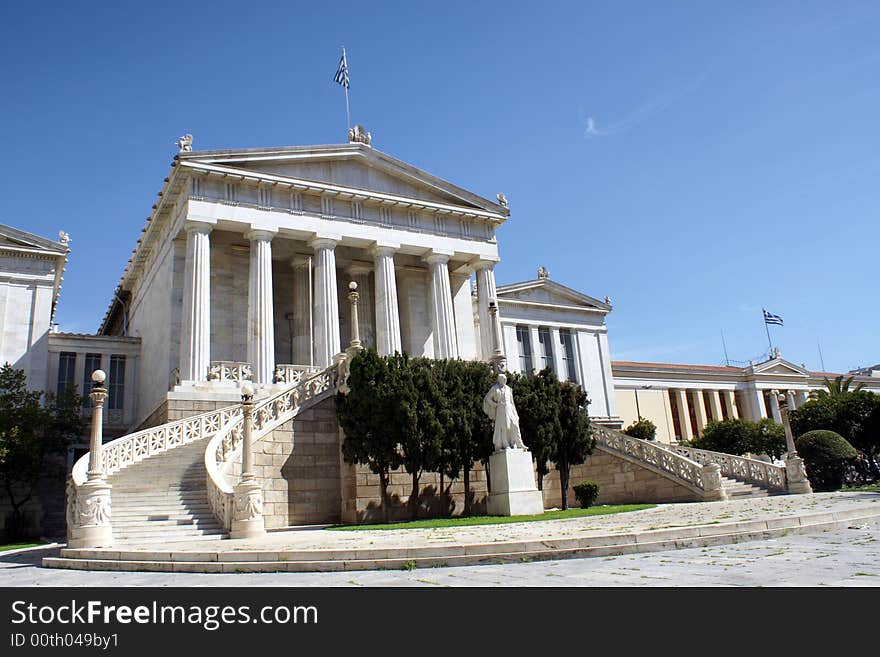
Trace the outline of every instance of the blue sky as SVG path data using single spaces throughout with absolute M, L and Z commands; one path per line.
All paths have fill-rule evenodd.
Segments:
M 279 3 L 215 1 L 176 3 L 5 3 L 0 11 L 0 83 L 4 92 L 0 110 L 0 221 L 53 238 L 61 228 L 72 234 L 72 253 L 57 316 L 66 331 L 96 330 L 176 150 L 172 142 L 185 131 L 195 135 L 195 150 L 343 142 L 346 122 L 342 89 L 332 82 L 342 43 L 349 53 L 352 118 L 372 131 L 375 147 L 489 198 L 503 191 L 510 201 L 511 218 L 500 231 L 499 283 L 527 280 L 544 264 L 553 279 L 597 297 L 611 295 L 615 307 L 608 320 L 613 358 L 716 364 L 724 360 L 720 332 L 723 328 L 730 358 L 745 361 L 768 350 L 761 306 L 785 317 L 785 328 L 770 327 L 785 357 L 818 370 L 820 342 L 827 370 L 840 371 L 880 361 L 877 260 L 880 163 L 880 5 L 865 2 L 473 3 Z

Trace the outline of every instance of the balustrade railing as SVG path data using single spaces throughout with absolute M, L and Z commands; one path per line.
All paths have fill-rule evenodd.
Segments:
M 676 453 L 653 442 L 635 438 L 600 425 L 592 424 L 597 444 L 615 452 L 626 455 L 671 475 L 702 494 L 713 492 L 709 490 L 704 479 L 703 464 L 682 454 Z
M 313 372 L 310 376 L 299 376 L 298 382 L 256 403 L 253 412 L 253 441 L 258 441 L 308 407 L 336 392 L 337 385 L 345 374 L 344 360 L 342 366 L 338 363 L 322 371 Z M 209 502 L 215 516 L 225 529 L 231 528 L 234 493 L 230 475 L 236 457 L 240 458 L 244 423 L 241 411 L 237 408 L 209 442 L 205 451 L 206 483 Z
M 308 377 L 321 371 L 321 368 L 305 365 L 280 364 L 276 366 L 274 374 L 274 380 L 276 384 L 293 385 L 298 384 L 304 377 Z
M 252 380 L 253 375 L 251 363 L 247 362 L 227 361 L 211 361 L 208 376 L 210 382 L 233 382 L 239 384 L 243 382 Z
M 101 453 L 102 466 L 105 478 L 111 474 L 151 456 L 200 439 L 216 433 L 230 418 L 239 409 L 238 404 L 165 424 L 121 437 L 102 446 Z M 74 465 L 72 471 L 72 480 L 76 487 L 86 482 L 89 456 L 87 452 Z
M 770 490 L 782 492 L 787 490 L 787 484 L 786 469 L 784 465 L 776 465 L 767 462 L 749 458 L 682 446 L 670 446 L 666 448 L 704 465 L 711 463 L 720 466 L 722 475 L 739 480 L 755 484 Z

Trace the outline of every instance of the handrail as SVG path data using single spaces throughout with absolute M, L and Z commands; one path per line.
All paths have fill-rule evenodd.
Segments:
M 752 483 L 776 491 L 787 491 L 787 480 L 786 469 L 784 465 L 778 465 L 750 458 L 678 445 L 667 445 L 666 448 L 702 464 L 713 463 L 720 466 L 722 475 Z
M 253 441 L 257 442 L 290 419 L 335 391 L 341 375 L 340 364 L 337 363 L 326 369 L 315 373 L 257 403 L 253 410 Z M 207 473 L 206 485 L 209 502 L 215 516 L 225 529 L 231 528 L 234 488 L 227 476 L 236 457 L 241 455 L 243 428 L 243 416 L 240 410 L 215 433 L 205 449 L 204 461 Z
M 653 442 L 635 438 L 622 433 L 597 424 L 592 424 L 597 444 L 609 450 L 632 458 L 675 478 L 688 487 L 702 494 L 714 492 L 704 479 L 703 464 L 682 454 L 671 451 Z
M 153 455 L 193 442 L 219 430 L 238 409 L 238 405 L 233 405 L 157 426 L 120 437 L 102 446 L 101 460 L 105 477 Z M 86 453 L 74 464 L 71 475 L 74 485 L 80 487 L 87 479 L 89 453 Z

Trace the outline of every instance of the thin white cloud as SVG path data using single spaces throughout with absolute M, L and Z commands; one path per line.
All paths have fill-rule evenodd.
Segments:
M 649 98 L 621 119 L 600 126 L 595 116 L 587 116 L 585 121 L 584 138 L 589 139 L 612 136 L 627 133 L 642 123 L 661 113 L 669 107 L 698 88 L 706 77 L 706 73 L 692 79 L 675 89 Z

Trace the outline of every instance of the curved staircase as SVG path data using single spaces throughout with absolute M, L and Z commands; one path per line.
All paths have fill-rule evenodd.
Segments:
M 206 494 L 204 452 L 209 439 L 204 438 L 136 463 L 108 477 L 108 481 L 112 486 L 113 519 L 112 523 L 114 540 L 119 543 L 160 543 L 197 540 L 217 540 L 224 537 L 226 533 L 213 514 Z

